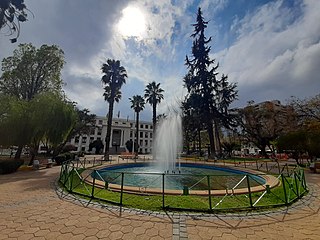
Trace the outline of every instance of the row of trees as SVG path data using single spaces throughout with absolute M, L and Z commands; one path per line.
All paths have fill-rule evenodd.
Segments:
M 60 153 L 63 147 L 70 138 L 80 133 L 87 132 L 92 125 L 95 115 L 90 114 L 87 109 L 80 110 L 76 107 L 74 102 L 70 101 L 65 95 L 62 89 L 61 71 L 64 64 L 64 53 L 60 48 L 54 45 L 51 46 L 43 45 L 38 49 L 30 44 L 20 44 L 18 48 L 14 51 L 13 55 L 2 60 L 2 74 L 0 78 L 0 144 L 4 146 L 9 146 L 14 145 L 19 147 L 15 155 L 16 159 L 20 158 L 23 147 L 28 146 L 32 156 L 30 164 L 31 164 L 40 144 L 45 145 L 54 156 Z
M 108 116 L 107 125 L 106 142 L 105 159 L 109 159 L 109 148 L 111 133 L 111 129 L 113 114 L 114 103 L 120 101 L 122 95 L 121 91 L 121 87 L 126 83 L 127 73 L 125 68 L 121 65 L 119 60 L 108 59 L 106 63 L 103 64 L 101 68 L 103 75 L 101 80 L 104 86 L 104 98 L 109 104 Z M 144 109 L 145 105 L 145 101 L 152 106 L 153 114 L 153 131 L 155 131 L 156 125 L 156 112 L 157 106 L 163 98 L 163 92 L 164 90 L 160 87 L 160 83 L 152 82 L 146 86 L 144 97 L 140 95 L 135 95 L 129 99 L 131 103 L 131 108 L 135 110 L 136 116 L 136 134 L 137 138 L 136 141 L 138 144 L 139 130 L 139 116 L 140 112 Z
M 277 151 L 279 153 L 287 153 L 299 163 L 302 158 L 312 158 L 320 156 L 320 94 L 313 97 L 305 99 L 292 98 L 287 105 L 281 105 L 280 102 L 267 102 L 256 104 L 251 101 L 244 109 L 235 109 L 237 127 L 230 131 L 228 135 L 223 137 L 223 141 L 225 145 L 225 150 L 231 146 L 230 152 L 233 150 L 242 143 L 252 143 L 260 149 L 260 154 L 266 158 L 270 157 L 266 151 L 268 148 L 273 154 Z

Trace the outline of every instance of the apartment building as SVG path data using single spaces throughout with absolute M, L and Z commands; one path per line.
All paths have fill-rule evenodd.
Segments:
M 136 139 L 136 124 L 134 120 L 125 119 L 119 118 L 113 118 L 111 130 L 110 153 L 115 154 L 122 152 L 127 151 L 125 145 L 128 140 Z M 82 151 L 89 152 L 89 144 L 95 140 L 100 139 L 105 146 L 105 141 L 107 129 L 107 117 L 96 116 L 95 127 L 91 129 L 90 135 L 80 135 L 75 137 L 71 139 L 70 143 L 77 147 L 77 151 Z M 152 152 L 153 126 L 151 122 L 141 121 L 139 123 L 139 152 L 145 154 Z

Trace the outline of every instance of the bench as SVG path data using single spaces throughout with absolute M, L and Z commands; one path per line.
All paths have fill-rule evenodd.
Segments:
M 41 160 L 34 160 L 33 163 L 33 169 L 37 170 L 41 167 L 50 168 L 53 166 L 53 162 L 52 159 L 45 159 Z
M 137 157 L 138 156 L 134 153 L 128 152 L 121 152 L 119 156 L 118 157 L 122 159 L 133 159 Z

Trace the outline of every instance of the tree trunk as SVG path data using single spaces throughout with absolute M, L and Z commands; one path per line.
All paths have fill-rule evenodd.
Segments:
M 105 138 L 106 145 L 104 157 L 104 160 L 109 160 L 109 152 L 110 146 L 111 130 L 112 124 L 113 110 L 113 106 L 114 102 L 113 99 L 112 99 L 109 104 L 109 108 L 107 124 L 107 128 L 106 139 Z
M 219 156 L 221 155 L 221 145 L 219 133 L 218 125 L 214 119 L 214 133 L 215 143 L 215 147 L 216 151 Z
M 153 103 L 152 107 L 153 109 L 153 138 L 156 132 L 156 103 Z
M 208 123 L 207 124 L 207 130 L 209 139 L 210 147 L 210 154 L 209 158 L 214 158 L 215 156 L 215 146 L 214 142 L 213 127 L 211 122 L 210 122 Z
M 201 131 L 202 130 L 198 129 L 198 134 L 199 148 L 199 155 L 201 158 L 202 155 L 202 153 L 201 148 L 202 150 L 201 143 Z
M 35 158 L 39 145 L 38 145 L 34 147 L 31 147 L 29 151 L 30 151 L 31 158 L 29 163 L 28 166 L 32 166 L 33 164 L 33 162 Z
M 136 112 L 136 135 L 137 135 L 136 139 L 137 145 L 136 143 L 137 149 L 137 155 L 139 151 L 139 112 Z
M 269 157 L 265 149 L 266 145 L 262 146 L 261 145 L 260 151 L 261 149 L 261 154 L 267 159 L 269 159 Z
M 20 159 L 21 157 L 21 155 L 23 147 L 21 144 L 19 147 L 18 145 L 18 148 L 15 154 L 14 160 L 15 159 Z

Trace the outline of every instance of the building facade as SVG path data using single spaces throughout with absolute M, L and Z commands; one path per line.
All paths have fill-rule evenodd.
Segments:
M 110 141 L 110 154 L 115 154 L 127 151 L 126 147 L 126 142 L 130 140 L 136 139 L 136 124 L 134 120 L 125 119 L 119 118 L 113 118 L 112 123 Z M 71 139 L 70 143 L 77 147 L 77 151 L 89 152 L 89 144 L 98 139 L 102 140 L 102 141 L 105 146 L 105 141 L 107 129 L 107 117 L 103 117 L 97 116 L 95 121 L 95 127 L 91 129 L 90 135 L 79 135 Z M 139 121 L 139 153 L 147 154 L 152 152 L 153 136 L 153 126 L 151 122 Z

